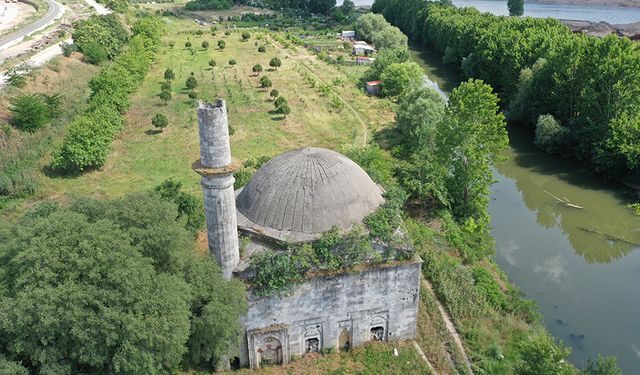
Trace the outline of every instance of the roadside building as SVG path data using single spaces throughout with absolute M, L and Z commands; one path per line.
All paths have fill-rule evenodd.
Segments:
M 356 35 L 355 31 L 342 31 L 341 35 L 341 39 L 345 41 L 354 41 L 356 37 Z
M 361 41 L 354 43 L 353 51 L 352 53 L 357 56 L 368 56 L 376 52 L 376 49 L 372 46 L 368 44 L 365 42 L 359 42 Z

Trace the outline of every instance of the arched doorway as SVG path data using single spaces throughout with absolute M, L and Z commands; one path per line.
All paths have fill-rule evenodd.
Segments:
M 277 339 L 273 337 L 266 337 L 258 349 L 259 357 L 259 366 L 268 365 L 281 365 L 283 362 L 282 350 L 282 346 L 281 342 Z
M 348 329 L 344 327 L 338 338 L 338 346 L 339 350 L 345 351 L 350 349 L 351 347 L 351 335 Z
M 383 341 L 385 340 L 384 327 L 381 326 L 371 327 L 371 340 L 374 341 Z

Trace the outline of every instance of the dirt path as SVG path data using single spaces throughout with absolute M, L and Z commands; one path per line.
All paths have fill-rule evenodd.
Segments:
M 330 85 L 325 82 L 312 71 L 305 63 L 294 56 L 290 55 L 287 50 L 284 46 L 280 45 L 277 41 L 270 37 L 271 42 L 276 45 L 290 58 L 299 62 L 301 66 L 307 70 L 316 80 L 328 87 L 332 94 L 339 98 L 352 113 L 356 119 L 362 127 L 363 133 L 363 138 L 362 147 L 366 147 L 368 140 L 368 129 L 366 125 L 360 116 L 354 108 L 340 95 L 336 91 L 332 89 Z
M 464 358 L 467 369 L 471 375 L 473 375 L 472 364 L 465 350 L 461 339 L 459 334 L 448 313 L 436 297 L 435 300 L 438 309 L 445 323 L 446 327 L 450 334 L 453 338 L 456 346 Z M 431 284 L 431 283 L 423 278 L 422 280 L 423 286 L 430 290 L 435 296 L 435 293 Z

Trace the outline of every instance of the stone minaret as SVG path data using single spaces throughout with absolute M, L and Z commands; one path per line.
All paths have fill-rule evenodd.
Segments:
M 215 257 L 222 269 L 224 278 L 228 280 L 232 277 L 232 272 L 239 262 L 239 247 L 237 225 L 233 172 L 240 166 L 231 156 L 226 105 L 224 100 L 220 99 L 213 103 L 198 102 L 198 118 L 200 141 L 200 160 L 193 163 L 193 169 L 202 176 L 201 184 L 203 189 L 208 238 L 209 252 Z

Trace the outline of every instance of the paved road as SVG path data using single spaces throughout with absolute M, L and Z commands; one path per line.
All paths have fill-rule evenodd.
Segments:
M 0 50 L 20 40 L 30 34 L 46 26 L 54 20 L 63 9 L 60 4 L 52 0 L 44 0 L 48 7 L 47 11 L 43 17 L 35 22 L 15 32 L 0 39 Z

